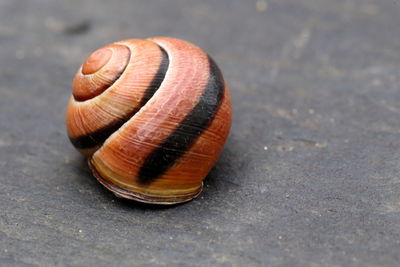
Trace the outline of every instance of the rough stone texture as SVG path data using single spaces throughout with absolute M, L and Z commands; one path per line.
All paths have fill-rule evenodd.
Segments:
M 293 265 L 301 266 L 335 264 L 347 266 L 376 265 L 398 266 L 400 262 L 400 72 L 400 0 L 314 0 L 202 1 L 194 0 L 144 1 L 103 1 L 1 0 L 0 8 L 0 265 L 9 266 L 53 265 L 116 266 L 154 266 L 168 264 L 183 266 L 212 265 L 230 266 Z M 234 103 L 234 121 L 230 137 L 218 163 L 207 179 L 204 193 L 197 199 L 187 204 L 166 208 L 151 207 L 117 199 L 94 180 L 83 159 L 72 147 L 65 136 L 64 113 L 74 72 L 89 53 L 101 46 L 120 39 L 149 37 L 155 35 L 166 35 L 185 39 L 198 45 L 212 55 L 221 67 L 229 83 Z

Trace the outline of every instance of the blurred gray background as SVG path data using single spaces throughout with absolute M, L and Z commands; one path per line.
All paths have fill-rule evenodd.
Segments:
M 295 266 L 341 265 L 346 266 L 398 266 L 400 262 L 400 71 L 400 0 L 240 0 L 228 1 L 168 0 L 102 1 L 0 0 L 0 266 L 161 266 L 165 265 L 192 266 Z M 219 161 L 208 177 L 202 196 L 189 203 L 168 208 L 159 208 L 117 199 L 93 178 L 83 158 L 74 150 L 65 134 L 64 114 L 74 73 L 86 57 L 97 48 L 120 39 L 152 37 L 156 35 L 172 36 L 193 42 L 212 55 L 219 64 L 230 86 L 234 107 L 234 118 L 231 134 Z

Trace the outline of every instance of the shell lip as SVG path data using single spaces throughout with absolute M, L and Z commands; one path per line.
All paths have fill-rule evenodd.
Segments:
M 188 202 L 197 197 L 202 192 L 203 186 L 203 181 L 198 189 L 199 190 L 183 195 L 167 197 L 163 196 L 156 197 L 158 196 L 147 195 L 135 192 L 129 191 L 114 184 L 104 179 L 98 172 L 92 164 L 89 157 L 88 164 L 95 178 L 105 187 L 112 192 L 118 197 L 137 201 L 143 203 L 152 204 L 167 205 L 171 205 L 183 203 Z

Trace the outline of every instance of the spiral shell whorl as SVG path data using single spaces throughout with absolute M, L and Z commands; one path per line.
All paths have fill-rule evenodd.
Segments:
M 78 71 L 73 84 L 73 95 L 67 109 L 67 129 L 71 140 L 77 149 L 90 157 L 89 161 L 94 174 L 99 181 L 117 195 L 145 202 L 168 204 L 186 201 L 198 195 L 202 187 L 202 181 L 217 160 L 230 129 L 231 117 L 230 96 L 220 70 L 211 58 L 197 47 L 187 42 L 170 38 L 158 37 L 145 40 L 130 40 L 118 42 L 95 51 Z
M 145 103 L 142 97 L 145 93 L 147 98 L 152 97 L 148 95 L 157 89 L 162 80 L 163 74 L 160 80 L 159 68 L 163 60 L 163 53 L 159 46 L 152 42 L 144 40 L 128 40 L 112 44 L 96 51 L 91 55 L 96 55 L 96 52 L 111 49 L 113 53 L 109 61 L 96 72 L 88 75 L 82 74 L 82 69 L 92 56 L 88 59 L 78 71 L 74 79 L 73 86 L 73 95 L 67 109 L 67 129 L 71 140 L 75 147 L 85 154 L 90 155 L 113 133 L 118 129 L 140 109 Z M 125 64 L 127 58 L 130 60 Z
M 125 46 L 113 44 L 100 49 L 91 54 L 78 71 L 73 82 L 73 96 L 78 101 L 84 101 L 92 98 L 100 94 L 112 85 L 120 76 L 124 71 L 128 63 L 131 54 L 129 48 Z

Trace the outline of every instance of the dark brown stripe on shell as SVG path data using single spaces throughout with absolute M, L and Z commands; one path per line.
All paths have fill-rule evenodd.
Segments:
M 205 89 L 196 105 L 185 118 L 179 126 L 173 131 L 169 137 L 158 146 L 145 160 L 139 171 L 137 178 L 138 183 L 145 185 L 149 185 L 160 177 L 173 166 L 176 161 L 189 149 L 195 141 L 212 122 L 218 109 L 222 102 L 224 91 L 224 80 L 221 71 L 211 57 L 208 57 L 210 69 L 210 75 Z
M 152 81 L 150 85 L 145 92 L 143 97 L 142 98 L 141 102 L 141 106 L 144 106 L 148 101 L 151 98 L 161 85 L 161 84 L 165 77 L 169 64 L 169 60 L 168 55 L 164 49 L 160 46 L 158 47 L 161 49 L 162 55 L 162 60 L 158 70 Z
M 81 149 L 90 149 L 102 144 L 110 135 L 116 131 L 137 112 L 141 108 L 139 108 L 132 111 L 128 114 L 122 119 L 115 120 L 108 125 L 94 132 L 78 137 L 69 137 L 71 142 L 76 148 Z M 146 90 L 142 98 L 140 107 L 141 106 L 145 105 L 147 101 L 151 98 L 158 89 L 163 81 L 169 65 L 169 60 L 168 55 L 163 48 L 160 47 L 162 54 L 162 59 L 158 70 L 149 86 Z

